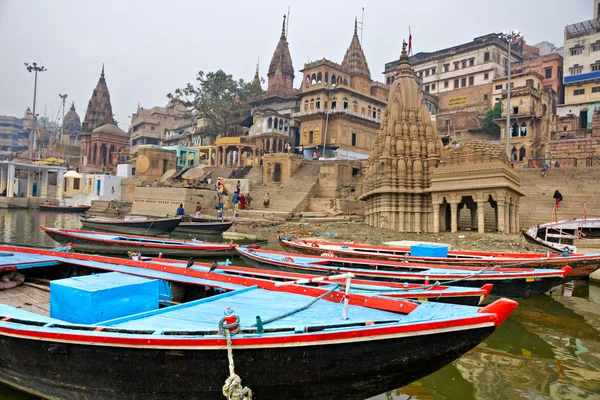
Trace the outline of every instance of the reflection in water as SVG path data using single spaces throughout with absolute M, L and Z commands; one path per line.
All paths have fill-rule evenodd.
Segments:
M 416 400 L 521 399 L 563 399 L 600 398 L 600 297 L 600 287 L 578 280 L 571 285 L 555 289 L 552 294 L 522 301 L 514 313 L 490 338 L 457 361 L 437 372 L 412 384 L 372 398 L 379 400 Z M 17 210 L 0 210 L 0 240 L 6 243 L 55 247 L 56 243 L 39 229 L 39 224 L 54 227 L 76 228 L 80 227 L 77 215 Z M 35 399 L 0 386 L 0 399 Z M 216 240 L 212 237 L 205 240 Z

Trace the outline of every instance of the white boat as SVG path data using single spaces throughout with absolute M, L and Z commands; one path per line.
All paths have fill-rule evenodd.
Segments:
M 595 239 L 600 238 L 600 218 L 590 218 L 576 219 L 571 219 L 547 223 L 534 226 L 523 232 L 524 237 L 528 242 L 540 245 L 552 250 L 559 252 L 563 252 L 567 249 L 572 253 L 576 253 L 577 249 L 574 244 L 574 240 L 579 239 Z

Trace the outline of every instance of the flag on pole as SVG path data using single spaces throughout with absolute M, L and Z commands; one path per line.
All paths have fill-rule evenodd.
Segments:
M 410 25 L 409 28 L 409 32 L 408 49 L 408 55 L 411 55 L 412 53 L 412 36 L 410 28 Z

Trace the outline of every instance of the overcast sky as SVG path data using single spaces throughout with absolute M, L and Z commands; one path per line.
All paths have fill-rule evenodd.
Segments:
M 403 38 L 407 38 L 410 24 L 413 37 L 413 52 L 433 51 L 470 41 L 476 36 L 518 28 L 524 35 L 527 43 L 533 44 L 546 40 L 562 47 L 564 25 L 593 18 L 593 0 L 506 0 L 498 2 L 475 0 L 381 1 L 377 0 L 313 1 L 191 1 L 169 0 L 158 1 L 104 0 L 99 1 L 57 0 L 48 1 L 0 0 L 0 115 L 21 116 L 33 100 L 33 75 L 26 71 L 23 62 L 41 62 L 48 70 L 39 75 L 37 112 L 54 120 L 59 113 L 60 93 L 68 93 L 68 102 L 74 101 L 81 120 L 104 63 L 115 118 L 124 130 L 129 125 L 128 116 L 135 112 L 138 102 L 145 108 L 167 104 L 166 94 L 194 80 L 196 72 L 221 69 L 237 78 L 252 80 L 259 57 L 261 76 L 266 79 L 266 71 L 280 34 L 283 15 L 291 8 L 288 39 L 295 70 L 300 70 L 306 62 L 324 58 L 340 63 L 351 40 L 355 15 L 360 19 L 361 7 L 365 6 L 363 46 L 373 79 L 381 81 L 385 63 L 398 58 Z M 299 88 L 301 75 L 297 71 L 294 85 Z

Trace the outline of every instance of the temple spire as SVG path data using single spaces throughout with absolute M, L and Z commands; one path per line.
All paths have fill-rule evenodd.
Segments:
M 72 102 L 72 107 L 71 105 L 70 111 L 77 111 L 75 109 L 74 102 Z
M 102 65 L 101 78 L 104 78 L 105 77 L 104 66 L 104 62 Z
M 274 52 L 267 72 L 268 82 L 268 87 L 267 91 L 270 95 L 275 92 L 283 92 L 293 89 L 294 70 L 290 53 L 286 37 L 286 15 L 283 16 L 282 32 L 276 48 Z
M 285 39 L 286 37 L 286 15 L 283 15 L 283 19 L 282 30 L 281 37 Z
M 357 33 L 357 17 L 355 21 L 353 37 L 342 62 L 342 66 L 352 75 L 360 75 L 365 77 L 371 79 L 370 71 Z
M 260 83 L 259 66 L 259 58 L 257 62 L 255 74 L 253 79 L 252 84 L 256 85 L 260 87 L 261 86 Z
M 355 17 L 354 33 L 355 36 L 357 36 L 357 17 Z

